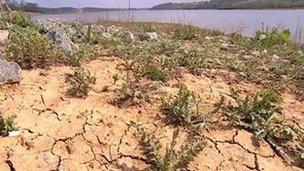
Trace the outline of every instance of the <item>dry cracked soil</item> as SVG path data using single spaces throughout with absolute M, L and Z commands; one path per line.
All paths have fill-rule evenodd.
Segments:
M 117 95 L 112 91 L 102 92 L 104 87 L 113 84 L 112 76 L 116 74 L 121 76 L 121 71 L 117 69 L 117 65 L 122 62 L 118 59 L 113 58 L 105 60 L 96 60 L 88 62 L 82 65 L 97 77 L 97 83 L 86 99 L 69 98 L 64 94 L 69 86 L 65 81 L 66 74 L 71 73 L 71 68 L 64 66 L 55 66 L 45 70 L 39 69 L 23 72 L 23 79 L 19 85 L 9 85 L 1 88 L 0 97 L 0 109 L 6 117 L 10 115 L 17 115 L 15 121 L 21 132 L 19 137 L 0 137 L 0 170 L 34 171 L 39 170 L 81 170 L 148 170 L 149 164 L 141 149 L 138 138 L 131 127 L 127 123 L 134 121 L 140 122 L 165 142 L 172 137 L 174 128 L 166 125 L 159 119 L 159 104 L 158 100 L 129 107 L 118 107 L 112 103 Z M 301 170 L 286 163 L 278 156 L 266 142 L 261 141 L 259 147 L 254 145 L 251 133 L 231 127 L 225 122 L 212 124 L 212 129 L 203 132 L 207 140 L 207 145 L 189 165 L 189 170 L 262 170 L 275 171 Z M 222 95 L 227 96 L 231 87 L 236 87 L 243 92 L 250 92 L 260 89 L 257 85 L 243 82 L 236 84 L 227 81 L 220 76 L 209 77 L 206 73 L 201 76 L 196 76 L 183 72 L 180 80 L 171 80 L 160 86 L 160 90 L 172 93 L 177 92 L 176 83 L 180 81 L 186 84 L 188 88 L 198 93 L 204 106 L 211 106 L 219 100 Z M 304 102 L 298 101 L 295 96 L 287 92 L 283 96 L 283 113 L 287 121 L 295 123 L 304 129 Z M 209 73 L 218 71 L 210 71 Z

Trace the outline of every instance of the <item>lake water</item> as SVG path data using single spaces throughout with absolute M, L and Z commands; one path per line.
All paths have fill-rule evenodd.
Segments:
M 189 24 L 201 27 L 220 29 L 229 32 L 240 32 L 245 35 L 250 36 L 257 30 L 262 28 L 262 26 L 285 28 L 290 28 L 293 33 L 293 38 L 300 37 L 304 40 L 304 10 L 159 10 L 136 10 L 132 11 L 115 11 L 93 12 L 78 14 L 43 15 L 34 16 L 35 19 L 51 19 L 58 18 L 67 21 L 79 19 L 93 22 L 99 19 L 126 21 L 130 20 L 137 21 L 161 22 L 178 23 Z M 298 35 L 299 32 L 303 33 L 302 35 Z

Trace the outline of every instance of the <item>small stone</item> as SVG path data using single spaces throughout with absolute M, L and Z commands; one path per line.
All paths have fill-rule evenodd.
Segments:
M 229 44 L 227 43 L 223 43 L 220 48 L 223 50 L 228 50 L 229 48 Z
M 280 59 L 280 57 L 278 55 L 274 54 L 271 56 L 271 60 L 274 61 L 276 61 Z
M 6 30 L 0 30 L 0 44 L 2 44 L 7 40 L 9 36 L 9 32 Z
M 124 35 L 126 39 L 133 41 L 135 40 L 134 37 L 133 33 L 129 31 L 127 31 L 127 33 L 126 31 Z
M 20 135 L 20 132 L 18 131 L 10 131 L 8 136 L 11 137 L 16 137 Z
M 113 36 L 109 33 L 105 33 L 107 32 L 103 33 L 102 32 L 102 36 L 108 39 L 112 37 Z
M 243 58 L 246 59 L 252 59 L 254 57 L 251 55 L 244 55 Z
M 281 75 L 281 79 L 284 81 L 288 81 L 288 76 L 286 75 Z
M 5 60 L 0 60 L 0 85 L 9 84 L 11 84 L 20 82 L 21 78 L 21 73 L 22 71 L 20 67 L 17 63 L 13 62 L 9 62 Z
M 304 55 L 303 51 L 300 50 L 297 52 L 299 56 L 304 56 Z
M 262 54 L 258 51 L 254 51 L 250 54 L 257 57 L 261 55 Z
M 157 40 L 158 38 L 157 33 L 155 32 L 148 32 L 147 35 L 148 35 L 150 40 Z

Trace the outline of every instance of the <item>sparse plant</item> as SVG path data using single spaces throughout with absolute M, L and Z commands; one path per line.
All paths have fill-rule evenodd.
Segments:
M 281 97 L 278 93 L 271 90 L 263 90 L 253 96 L 246 96 L 244 99 L 239 96 L 238 92 L 232 90 L 231 96 L 235 101 L 237 105 L 228 105 L 226 110 L 228 118 L 231 120 L 232 124 L 243 128 L 253 133 L 258 140 L 265 139 L 286 161 L 295 165 L 303 168 L 303 164 L 304 160 L 303 156 L 304 152 L 304 145 L 303 130 L 295 126 L 289 125 L 281 119 L 281 107 L 277 104 L 281 101 Z M 294 144 L 291 147 L 290 144 Z
M 193 26 L 181 26 L 176 29 L 174 34 L 174 38 L 182 40 L 191 40 L 198 39 L 200 37 L 200 33 L 198 28 Z
M 177 95 L 172 98 L 168 99 L 162 99 L 162 104 L 161 109 L 166 118 L 165 119 L 167 123 L 177 125 L 189 125 L 193 126 L 200 127 L 205 124 L 206 118 L 205 119 L 206 116 L 199 112 L 199 103 L 195 94 L 193 91 L 188 90 L 187 86 L 183 84 L 179 84 L 179 91 Z
M 3 115 L 1 111 L 0 114 L 0 136 L 6 136 L 8 135 L 10 131 L 14 131 L 18 130 L 18 129 L 15 124 L 14 120 L 16 116 L 11 116 L 5 119 L 4 117 L 3 119 Z
M 68 89 L 67 94 L 73 97 L 82 98 L 84 98 L 88 96 L 88 92 L 92 89 L 92 84 L 93 86 L 96 82 L 96 78 L 95 76 L 91 76 L 91 74 L 89 71 L 82 68 L 76 68 L 75 70 L 74 68 L 74 73 L 67 76 L 66 81 L 70 83 L 71 87 Z
M 165 72 L 161 70 L 157 67 L 153 65 L 147 65 L 149 66 L 144 66 L 141 71 L 142 76 L 147 76 L 147 78 L 152 80 L 155 81 L 160 81 L 165 82 L 165 81 L 167 77 L 167 73 L 165 73 Z
M 185 143 L 181 146 L 179 150 L 176 148 L 177 143 L 177 139 L 179 136 L 179 130 L 175 130 L 173 134 L 172 140 L 170 144 L 166 146 L 166 150 L 164 156 L 160 152 L 162 145 L 159 139 L 149 132 L 141 125 L 131 121 L 130 125 L 134 127 L 140 139 L 141 144 L 145 155 L 152 164 L 151 170 L 171 171 L 178 170 L 187 170 L 188 165 L 200 151 L 202 151 L 206 143 L 203 138 L 189 134 Z

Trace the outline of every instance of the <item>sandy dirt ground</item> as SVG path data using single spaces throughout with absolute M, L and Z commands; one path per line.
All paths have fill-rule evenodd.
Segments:
M 164 137 L 164 142 L 172 137 L 174 127 L 165 125 L 160 119 L 159 100 L 155 99 L 148 103 L 127 107 L 118 107 L 113 102 L 118 95 L 113 91 L 103 92 L 103 87 L 113 85 L 112 75 L 118 74 L 120 77 L 123 73 L 116 68 L 121 61 L 115 58 L 106 60 L 96 60 L 85 63 L 83 67 L 91 71 L 97 78 L 97 83 L 86 99 L 70 98 L 64 94 L 69 86 L 65 81 L 66 74 L 71 73 L 71 68 L 64 66 L 56 66 L 44 71 L 40 69 L 23 72 L 21 84 L 2 87 L 0 93 L 0 109 L 5 116 L 16 115 L 15 121 L 21 132 L 20 137 L 0 137 L 0 170 L 34 171 L 39 170 L 68 170 L 72 171 L 79 170 L 147 170 L 149 165 L 140 147 L 139 140 L 134 131 L 128 124 L 131 121 L 136 121 L 141 123 L 159 137 Z M 236 129 L 223 122 L 213 123 L 211 128 L 203 132 L 207 140 L 207 145 L 204 149 L 189 165 L 189 170 L 260 170 L 277 171 L 302 170 L 285 163 L 271 148 L 266 142 L 261 141 L 259 147 L 253 145 L 252 134 L 246 131 Z M 175 85 L 180 81 L 186 84 L 188 88 L 198 93 L 203 104 L 208 108 L 218 101 L 222 95 L 227 96 L 232 86 L 244 92 L 254 92 L 260 87 L 247 83 L 232 84 L 219 76 L 211 76 L 206 73 L 201 76 L 196 76 L 183 72 L 181 78 L 160 85 L 160 89 L 169 93 L 174 93 L 178 91 Z M 295 96 L 286 92 L 283 96 L 283 113 L 287 120 L 304 128 L 304 102 L 298 101 Z

